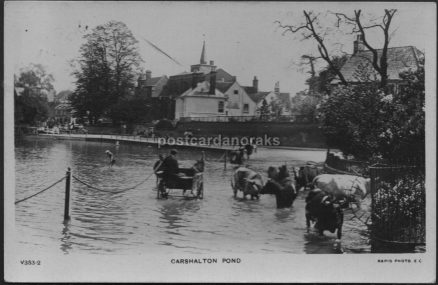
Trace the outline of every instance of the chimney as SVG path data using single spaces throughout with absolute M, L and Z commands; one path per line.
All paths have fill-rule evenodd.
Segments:
M 147 70 L 146 73 L 146 80 L 150 80 L 151 78 L 152 72 L 149 70 Z
M 232 82 L 236 82 L 237 81 L 237 77 L 236 76 L 232 76 Z
M 214 61 L 212 60 L 210 60 L 210 65 L 213 66 L 214 65 Z
M 216 86 L 216 71 L 212 71 L 210 74 L 210 87 L 209 94 L 213 95 L 215 94 Z
M 254 76 L 253 83 L 253 88 L 256 94 L 258 91 L 258 80 L 256 76 Z
M 280 86 L 278 80 L 275 84 L 274 92 L 277 94 L 281 93 L 280 92 Z
M 361 34 L 359 35 L 357 35 L 356 39 L 353 43 L 353 54 L 355 54 L 360 51 L 364 51 L 365 49 L 365 47 L 363 43 L 363 38 Z

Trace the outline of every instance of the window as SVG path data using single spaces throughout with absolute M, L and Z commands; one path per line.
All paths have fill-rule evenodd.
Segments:
M 244 104 L 243 107 L 243 112 L 244 114 L 248 114 L 249 112 L 249 104 Z
M 223 113 L 224 111 L 224 103 L 223 101 L 219 101 L 218 104 L 218 113 Z
M 234 90 L 234 94 L 237 95 L 239 94 L 238 90 Z

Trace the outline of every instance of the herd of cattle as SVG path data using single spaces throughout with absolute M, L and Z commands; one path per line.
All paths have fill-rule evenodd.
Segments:
M 264 183 L 261 175 L 255 171 L 247 167 L 240 167 L 235 170 L 231 183 L 235 198 L 240 190 L 243 194 L 244 199 L 248 194 L 253 199 L 259 199 L 259 195 L 266 194 L 271 194 L 275 195 L 276 199 L 277 208 L 291 207 L 298 194 L 301 189 L 310 189 L 305 200 L 306 204 L 306 223 L 308 232 L 312 221 L 321 236 L 326 229 L 332 233 L 336 231 L 339 240 L 342 234 L 343 216 L 342 208 L 348 208 L 353 203 L 360 208 L 360 201 L 365 198 L 370 191 L 370 179 L 352 175 L 330 174 L 323 174 L 321 169 L 314 165 L 308 165 L 297 168 L 293 168 L 290 173 L 284 164 L 283 166 L 277 167 L 269 167 L 268 172 L 268 181 Z

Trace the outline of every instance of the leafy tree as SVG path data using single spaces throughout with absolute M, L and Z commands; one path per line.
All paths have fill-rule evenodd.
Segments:
M 134 87 L 135 79 L 139 65 L 142 60 L 138 52 L 138 42 L 132 33 L 124 23 L 116 21 L 111 21 L 103 25 L 100 25 L 93 29 L 92 32 L 84 36 L 85 42 L 80 49 L 80 57 L 72 63 L 77 66 L 73 74 L 76 78 L 76 88 L 70 99 L 73 106 L 76 110 L 78 116 L 84 116 L 89 110 L 91 118 L 95 121 L 110 111 L 112 105 L 117 104 L 119 100 L 123 100 L 130 96 Z
M 282 112 L 284 107 L 281 101 L 277 99 L 276 100 L 272 100 L 269 104 L 270 115 L 272 115 L 278 117 L 280 116 Z
M 54 79 L 52 75 L 47 73 L 44 67 L 40 64 L 30 64 L 30 65 L 20 70 L 20 74 L 17 81 L 14 83 L 18 87 L 22 87 L 28 90 L 32 90 L 32 94 L 38 96 L 45 96 L 54 89 L 53 84 Z
M 159 100 L 154 100 L 157 98 L 150 98 L 134 97 L 136 98 L 118 100 L 119 102 L 111 107 L 109 114 L 114 123 L 122 123 L 133 124 L 146 122 L 150 122 L 157 119 L 161 117 L 160 107 L 161 107 Z
M 384 159 L 400 161 L 408 159 L 417 159 L 424 156 L 425 140 L 424 108 L 425 104 L 424 93 L 424 69 L 421 65 L 416 71 L 409 70 L 399 74 L 408 84 L 398 94 L 385 94 L 377 83 L 363 84 L 355 86 L 341 86 L 335 89 L 321 106 L 321 114 L 323 118 L 323 126 L 329 146 L 340 148 L 344 153 L 353 155 L 357 158 L 365 160 Z
M 262 118 L 270 115 L 270 109 L 268 104 L 266 100 L 267 99 L 263 99 L 262 104 L 258 109 L 258 111 L 260 115 L 261 118 L 262 116 Z
M 22 69 L 18 78 L 15 82 L 15 87 L 21 90 L 15 94 L 15 124 L 29 124 L 34 125 L 47 119 L 49 111 L 47 97 L 50 92 L 54 92 L 54 88 L 52 83 L 54 79 L 52 75 L 47 73 L 42 65 L 38 64 L 32 64 L 27 67 Z
M 319 93 L 313 92 L 314 93 L 303 91 L 299 91 L 292 99 L 292 111 L 294 114 L 303 115 L 309 117 L 315 118 L 317 115 L 317 110 L 319 105 L 322 101 L 323 96 Z
M 424 59 L 420 59 L 422 64 L 416 71 L 408 70 L 400 73 L 400 77 L 406 81 L 407 85 L 402 87 L 400 91 L 395 95 L 390 94 L 384 97 L 384 102 L 383 109 L 389 116 L 385 133 L 380 133 L 382 151 L 385 156 L 398 160 L 413 159 L 424 159 L 425 149 L 425 84 Z

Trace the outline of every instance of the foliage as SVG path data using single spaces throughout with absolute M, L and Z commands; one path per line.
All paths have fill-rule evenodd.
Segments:
M 52 75 L 47 73 L 44 67 L 40 64 L 30 64 L 30 65 L 20 70 L 20 74 L 16 84 L 17 87 L 21 87 L 29 89 L 34 89 L 34 94 L 38 91 L 42 91 L 41 95 L 47 92 L 54 90 L 53 83 L 54 79 Z
M 73 74 L 76 78 L 76 88 L 70 99 L 73 106 L 76 110 L 78 116 L 84 116 L 89 110 L 91 119 L 92 117 L 96 121 L 110 110 L 112 105 L 118 104 L 118 100 L 123 100 L 131 95 L 135 82 L 135 78 L 141 58 L 138 52 L 137 41 L 132 33 L 124 23 L 115 21 L 111 21 L 103 25 L 100 25 L 93 29 L 92 32 L 84 36 L 85 42 L 80 48 L 80 57 L 74 62 L 76 69 Z M 120 103 L 119 108 L 123 109 L 125 103 Z
M 270 113 L 270 109 L 268 104 L 266 100 L 267 99 L 263 99 L 262 104 L 258 109 L 258 111 L 261 117 L 264 117 L 269 115 Z
M 321 115 L 323 119 L 323 126 L 329 145 L 339 148 L 346 154 L 353 154 L 357 159 L 369 160 L 380 158 L 399 161 L 424 155 L 425 142 L 424 108 L 425 104 L 424 93 L 424 70 L 421 66 L 417 71 L 408 70 L 402 73 L 401 77 L 406 80 L 408 85 L 400 92 L 396 94 L 386 94 L 374 83 L 351 86 L 341 86 L 335 89 L 332 93 L 323 103 L 321 107 Z
M 318 75 L 312 76 L 306 80 L 306 83 L 309 87 L 309 93 L 316 93 L 329 94 L 331 89 L 331 85 L 330 84 L 332 80 L 336 78 L 336 73 L 333 69 L 335 68 L 340 70 L 341 68 L 347 60 L 348 56 L 345 55 L 341 56 L 333 56 L 332 60 L 334 68 L 329 65 L 328 65 L 320 71 L 319 70 Z
M 375 214 L 373 225 L 374 232 L 379 235 L 379 237 L 387 240 L 408 241 L 413 238 L 418 241 L 424 241 L 425 237 L 425 199 L 424 168 L 414 168 L 398 169 L 396 168 L 390 171 L 392 175 L 397 174 L 395 179 L 391 179 L 386 175 L 383 181 L 381 176 L 376 187 L 376 192 L 373 196 L 373 210 Z
M 17 124 L 21 123 L 34 125 L 47 119 L 49 111 L 47 96 L 50 92 L 54 92 L 54 88 L 52 83 L 54 79 L 52 75 L 47 73 L 42 65 L 38 64 L 32 64 L 27 67 L 22 69 L 17 81 L 15 82 L 15 86 L 22 90 L 17 94 L 15 94 L 15 123 Z
M 269 103 L 269 107 L 270 115 L 272 115 L 278 117 L 282 114 L 283 108 L 285 108 L 282 103 L 279 99 L 275 99 L 277 100 L 273 100 Z
M 123 122 L 130 124 L 149 122 L 157 117 L 157 108 L 156 103 L 149 99 L 138 97 L 135 98 L 118 100 L 120 101 L 112 106 L 109 112 L 109 116 L 115 124 Z
M 156 129 L 159 130 L 167 130 L 174 129 L 174 126 L 170 120 L 164 119 L 162 120 L 160 120 L 155 126 Z
M 383 106 L 385 112 L 389 115 L 386 132 L 379 135 L 382 138 L 381 143 L 383 153 L 387 157 L 398 160 L 424 160 L 425 150 L 425 75 L 423 65 L 416 71 L 408 70 L 401 73 L 400 77 L 406 81 L 407 85 L 402 87 L 400 92 L 394 96 L 390 94 L 384 97 L 385 104 Z M 424 64 L 424 59 L 421 60 Z
M 318 107 L 322 100 L 322 95 L 319 93 L 312 93 L 304 91 L 300 91 L 293 97 L 292 98 L 292 112 L 295 114 L 303 115 L 314 118 L 317 116 L 317 111 Z

